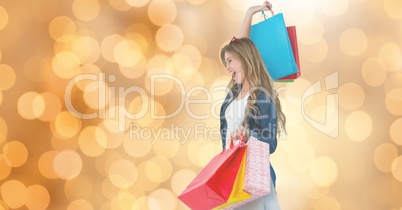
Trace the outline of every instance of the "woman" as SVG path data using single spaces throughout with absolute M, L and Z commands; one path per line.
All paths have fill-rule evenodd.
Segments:
M 277 130 L 284 129 L 285 123 L 285 117 L 281 109 L 281 105 L 276 92 L 273 87 L 273 82 L 267 72 L 260 55 L 257 49 L 249 37 L 252 15 L 258 12 L 269 10 L 271 4 L 266 1 L 260 6 L 253 6 L 248 9 L 239 35 L 239 39 L 235 38 L 221 50 L 221 59 L 228 72 L 232 74 L 232 79 L 228 85 L 229 91 L 222 105 L 220 115 L 221 123 L 220 128 L 222 139 L 222 145 L 224 149 L 227 147 L 229 138 L 238 139 L 240 134 L 244 133 L 247 140 L 250 135 L 259 140 L 269 143 L 270 147 L 270 154 L 275 151 L 277 144 Z M 247 204 L 241 207 L 243 209 L 266 209 L 273 210 L 280 209 L 275 189 L 275 182 L 276 178 L 274 170 L 271 165 L 272 190 L 270 194 Z

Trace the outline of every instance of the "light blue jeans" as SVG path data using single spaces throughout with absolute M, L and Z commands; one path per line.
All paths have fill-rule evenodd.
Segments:
M 268 194 L 251 202 L 244 205 L 238 208 L 235 209 L 238 210 L 280 210 L 280 208 L 276 193 L 275 188 L 272 187 L 271 189 L 271 193 Z M 271 186 L 274 186 L 272 182 L 272 179 L 271 182 Z

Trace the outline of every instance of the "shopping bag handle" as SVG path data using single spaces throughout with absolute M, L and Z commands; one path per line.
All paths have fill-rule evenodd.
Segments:
M 272 5 L 270 6 L 267 5 L 268 11 L 270 11 L 271 15 L 274 16 L 274 13 L 272 9 Z M 265 11 L 262 11 L 262 14 L 261 14 L 265 21 L 267 19 L 267 15 L 263 12 Z
M 240 135 L 239 133 L 240 145 L 241 147 L 245 145 L 246 144 L 245 137 L 243 133 L 241 133 Z M 230 136 L 230 148 L 233 148 L 234 146 L 233 140 L 233 136 Z

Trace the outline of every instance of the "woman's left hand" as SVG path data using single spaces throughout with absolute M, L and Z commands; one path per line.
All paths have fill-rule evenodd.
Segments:
M 231 133 L 233 140 L 242 140 L 240 139 L 241 137 L 239 136 L 243 135 L 244 141 L 248 141 L 247 140 L 248 133 L 247 130 L 244 126 L 240 125 L 239 125 L 235 131 Z

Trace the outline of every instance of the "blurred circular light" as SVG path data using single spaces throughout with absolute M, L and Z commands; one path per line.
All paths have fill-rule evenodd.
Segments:
M 358 28 L 349 28 L 342 33 L 340 38 L 339 40 L 339 44 L 342 51 L 345 55 L 352 56 L 358 56 L 362 54 L 366 51 L 368 43 L 367 37 L 365 32 Z
M 5 64 L 0 64 L 0 76 L 1 74 L 0 81 L 0 91 L 8 90 L 9 89 L 14 86 L 16 79 L 16 75 L 13 69 L 9 66 Z

